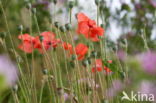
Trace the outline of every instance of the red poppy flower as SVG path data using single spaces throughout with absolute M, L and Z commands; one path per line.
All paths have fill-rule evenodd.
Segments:
M 108 68 L 109 67 L 104 66 L 104 70 L 106 71 L 106 74 L 113 72 Z
M 85 14 L 81 13 L 79 13 L 77 14 L 78 24 L 78 29 L 77 30 L 78 34 L 82 34 L 87 38 L 92 39 L 90 40 L 97 42 L 95 41 L 99 41 L 99 36 L 103 36 L 104 32 L 104 29 L 99 26 L 97 26 L 95 21 L 88 18 Z
M 80 60 L 84 59 L 84 58 L 88 51 L 88 47 L 85 45 L 81 43 L 79 43 L 75 48 L 76 55 L 78 56 L 78 60 Z
M 21 34 L 23 35 L 19 35 L 18 37 L 21 41 L 22 39 L 22 44 L 21 44 L 18 46 L 19 48 L 27 53 L 32 53 L 32 52 L 34 48 L 33 44 L 34 46 L 34 37 L 30 36 L 32 35 L 26 34 Z
M 71 44 L 65 42 L 63 43 L 62 44 L 63 48 L 68 51 L 71 53 L 69 54 L 73 54 L 73 48 Z
M 95 71 L 101 72 L 103 67 L 102 64 L 102 60 L 100 59 L 96 59 L 95 63 L 95 67 L 92 68 L 92 72 L 97 72 Z
M 59 42 L 60 44 L 60 39 L 56 39 L 55 36 L 55 34 L 51 32 L 43 32 L 39 35 L 41 36 L 37 36 L 34 41 L 35 42 L 34 47 L 35 48 L 36 48 L 41 52 L 43 52 L 42 48 L 43 50 L 43 47 L 46 51 L 47 50 L 51 47 L 56 48 L 58 44 Z

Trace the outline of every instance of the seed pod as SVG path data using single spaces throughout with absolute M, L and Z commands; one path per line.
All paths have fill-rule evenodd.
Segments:
M 82 61 L 82 65 L 86 67 L 87 66 L 91 64 L 91 62 L 90 58 L 88 58 Z
M 75 60 L 76 59 L 76 55 L 72 55 L 72 60 Z
M 31 9 L 32 7 L 31 3 L 27 3 L 26 7 L 27 9 Z
M 61 32 L 66 32 L 66 30 L 65 26 L 60 26 L 60 28 L 59 28 Z
M 23 25 L 19 25 L 18 28 L 18 29 L 20 32 L 23 31 Z
M 53 3 L 56 5 L 57 4 L 57 0 L 53 0 Z
M 69 4 L 68 5 L 71 10 L 74 6 L 74 1 L 69 1 Z
M 47 75 L 48 73 L 48 71 L 49 70 L 45 69 L 41 71 L 44 73 L 42 74 Z
M 41 42 L 43 41 L 44 37 L 40 35 L 39 38 Z
M 103 28 L 104 28 L 104 24 L 99 25 Z
M 13 86 L 13 91 L 16 92 L 17 92 L 18 88 L 18 85 L 17 84 Z
M 6 37 L 6 32 L 0 32 L 0 38 L 3 39 Z
M 95 4 L 98 5 L 100 4 L 100 0 L 95 0 Z
M 55 22 L 54 24 L 56 28 L 59 28 L 60 26 L 59 22 Z
M 126 75 L 125 72 L 119 71 L 119 76 L 120 74 L 121 79 L 125 79 Z
M 91 53 L 91 57 L 96 58 L 97 56 L 97 52 L 96 51 L 92 51 Z
M 72 27 L 71 24 L 67 23 L 69 24 L 65 24 L 65 26 L 67 30 L 71 30 Z
M 33 14 L 36 14 L 37 11 L 36 8 L 33 8 L 32 11 Z

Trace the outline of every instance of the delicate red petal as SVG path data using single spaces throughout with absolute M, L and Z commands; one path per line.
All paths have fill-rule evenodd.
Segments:
M 75 49 L 76 53 L 76 54 L 81 55 L 83 55 L 87 53 L 88 49 L 89 48 L 85 45 L 81 43 L 79 43 L 76 47 Z
M 92 68 L 92 72 L 95 73 L 96 72 L 96 68 Z
M 102 67 L 102 60 L 100 59 L 96 59 L 96 66 L 101 67 Z
M 33 49 L 33 47 L 32 43 L 31 43 L 27 41 L 24 42 L 20 45 L 18 46 L 19 48 L 27 53 L 32 53 Z
M 81 43 L 79 44 L 75 47 L 76 56 L 77 54 L 78 56 L 78 60 L 80 60 L 84 59 L 85 54 L 88 52 L 88 47 L 85 45 Z
M 83 13 L 78 13 L 77 16 L 78 22 L 87 21 L 88 21 L 89 18 Z
M 55 39 L 55 34 L 51 32 L 43 32 L 42 31 L 41 36 L 43 36 L 43 41 L 53 41 L 51 40 Z
M 35 38 L 28 34 L 21 34 L 23 35 L 19 35 L 18 38 L 19 39 L 21 39 L 23 41 L 31 41 Z
M 109 69 L 109 68 L 105 66 L 104 69 L 106 72 L 107 73 L 113 72 Z
M 78 60 L 83 60 L 85 56 L 83 55 L 79 55 L 78 58 Z
M 77 30 L 78 34 L 82 34 L 85 35 L 86 38 L 88 38 L 89 31 L 89 27 L 87 23 L 88 22 L 80 22 L 78 25 L 78 29 Z
M 102 67 L 97 67 L 97 71 L 101 72 L 102 71 Z
M 91 28 L 92 27 L 96 25 L 96 22 L 93 20 L 89 19 L 88 24 Z

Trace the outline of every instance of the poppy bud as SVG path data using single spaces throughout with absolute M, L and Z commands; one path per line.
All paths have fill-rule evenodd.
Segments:
M 43 41 L 44 37 L 40 35 L 39 38 L 41 42 Z
M 98 5 L 100 4 L 100 0 L 95 0 L 95 4 Z
M 20 32 L 23 31 L 23 25 L 19 25 L 18 28 L 18 29 Z
M 96 58 L 97 56 L 97 52 L 96 51 L 92 51 L 91 53 L 91 57 Z
M 49 70 L 45 69 L 41 71 L 44 73 L 42 74 L 47 75 L 48 73 L 48 71 Z
M 32 11 L 33 14 L 36 14 L 36 8 L 33 8 Z
M 27 9 L 31 9 L 32 7 L 31 3 L 27 3 L 26 7 Z
M 65 24 L 65 26 L 67 30 L 71 30 L 72 27 L 71 24 L 67 23 L 69 24 Z
M 59 28 L 61 32 L 66 32 L 66 30 L 65 26 L 60 26 L 60 28 Z
M 71 10 L 74 6 L 74 1 L 69 1 L 69 4 L 68 5 Z
M 59 28 L 60 26 L 59 22 L 55 22 L 54 24 L 56 28 Z
M 13 91 L 16 92 L 17 92 L 18 88 L 18 85 L 17 84 L 13 86 Z
M 6 37 L 6 32 L 0 32 L 0 38 L 3 39 Z

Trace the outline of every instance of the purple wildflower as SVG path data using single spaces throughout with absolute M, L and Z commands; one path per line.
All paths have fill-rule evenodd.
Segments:
M 149 3 L 155 8 L 156 8 L 156 1 L 154 0 L 148 0 Z
M 149 51 L 149 52 L 142 53 L 142 54 L 138 56 L 139 59 L 143 68 L 145 71 L 146 72 L 152 75 L 155 75 L 156 73 L 156 52 Z
M 8 83 L 6 85 L 10 86 L 14 85 L 18 78 L 18 75 L 17 68 L 13 62 L 9 59 L 10 58 L 5 55 L 0 55 L 0 75 L 3 76 L 6 81 L 4 82 Z

